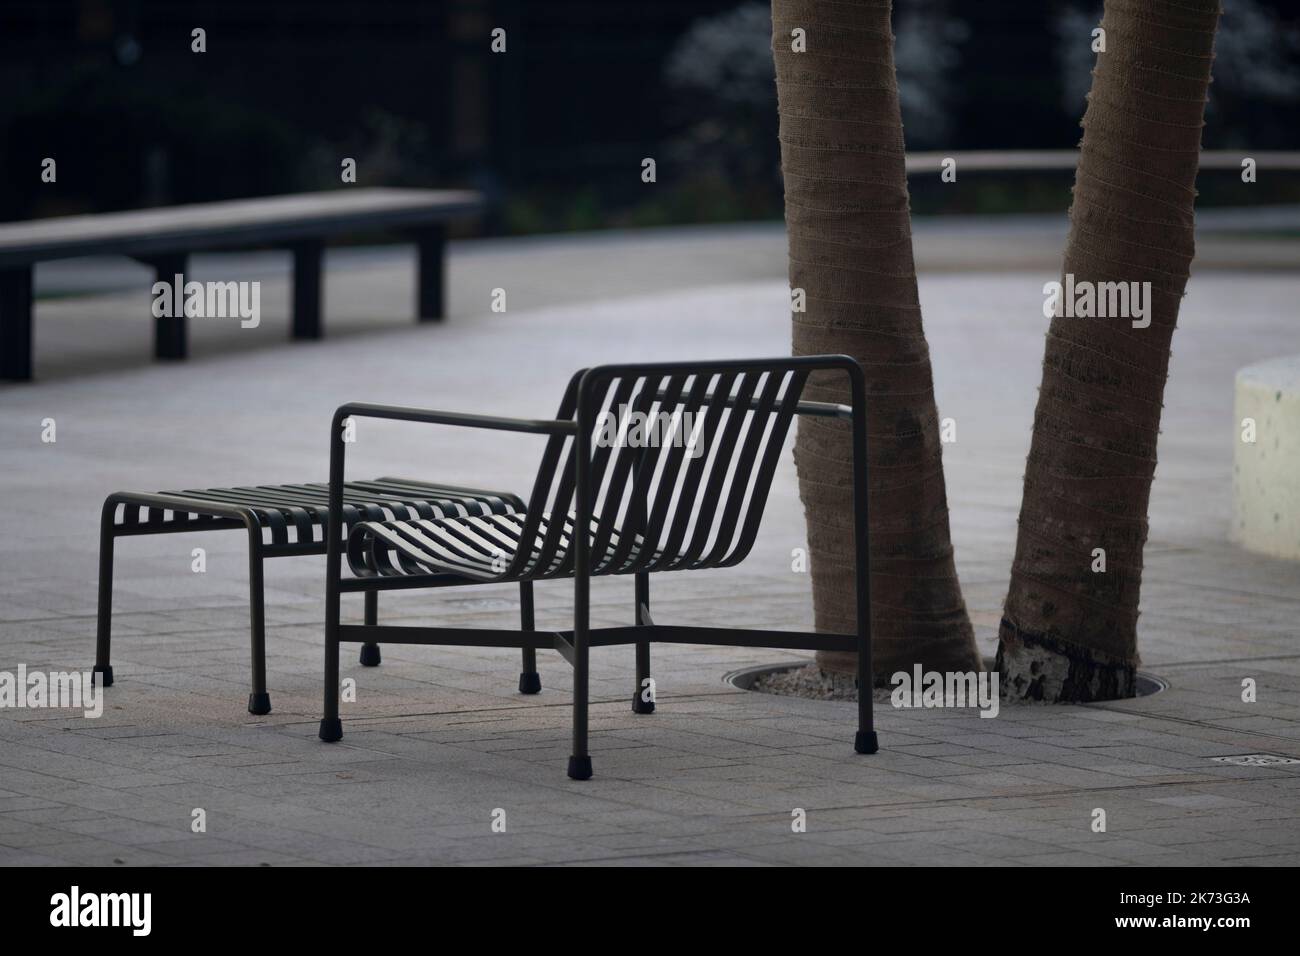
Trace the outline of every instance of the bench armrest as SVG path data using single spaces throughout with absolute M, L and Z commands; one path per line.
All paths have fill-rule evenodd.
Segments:
M 458 426 L 539 434 L 575 434 L 577 429 L 576 421 L 568 420 L 546 419 L 523 419 L 452 412 L 411 407 L 364 403 L 348 403 L 336 409 L 333 426 L 336 432 L 344 419 L 351 417 L 361 417 Z
M 331 588 L 341 577 L 341 552 L 343 513 L 343 494 L 345 455 L 345 443 L 343 439 L 343 424 L 346 419 L 358 417 L 466 427 L 557 436 L 577 433 L 577 423 L 572 420 L 548 419 L 523 419 L 452 412 L 418 408 L 367 403 L 347 403 L 337 408 L 332 419 L 330 441 L 329 502 L 328 528 L 333 529 L 327 536 L 327 583 Z

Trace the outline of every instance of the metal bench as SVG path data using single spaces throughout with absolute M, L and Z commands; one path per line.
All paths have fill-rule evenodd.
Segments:
M 324 554 L 329 533 L 329 487 L 322 483 L 305 484 L 224 488 L 162 492 L 154 494 L 120 492 L 108 496 L 102 510 L 100 536 L 100 566 L 95 679 L 105 687 L 113 685 L 113 669 L 110 662 L 112 600 L 115 539 L 128 536 L 240 529 L 248 534 L 252 668 L 252 687 L 248 704 L 250 714 L 267 715 L 272 708 L 266 684 L 263 564 L 264 558 Z M 349 483 L 341 490 L 341 503 L 332 526 L 345 529 L 334 538 L 341 541 L 346 529 L 364 520 L 433 519 L 522 512 L 524 503 L 514 495 L 390 477 Z M 535 693 L 541 688 L 533 655 L 525 653 L 520 692 Z M 361 648 L 361 664 L 372 667 L 380 663 L 380 647 L 370 642 Z M 377 622 L 377 592 L 366 593 L 365 620 L 371 625 Z
M 346 539 L 330 535 L 327 553 L 324 708 L 318 736 L 327 743 L 341 739 L 339 653 L 343 641 L 557 650 L 573 667 L 573 748 L 567 775 L 586 780 L 593 773 L 588 748 L 588 658 L 590 647 L 635 644 L 636 672 L 633 711 L 643 714 L 654 710 L 648 646 L 652 641 L 720 645 L 857 651 L 859 684 L 857 753 L 874 753 L 878 747 L 872 717 L 864 378 L 860 367 L 847 356 L 811 356 L 765 360 L 601 366 L 574 375 L 554 419 L 515 419 L 369 404 L 344 404 L 332 419 L 328 521 L 337 528 L 344 519 L 346 504 L 344 421 L 362 417 L 549 435 L 527 508 L 498 516 L 367 520 L 354 523 Z M 852 431 L 857 622 L 853 635 L 656 624 L 650 616 L 649 574 L 726 567 L 743 561 L 754 542 L 789 424 L 796 414 L 840 417 Z M 521 630 L 341 624 L 341 594 L 392 589 L 456 587 L 517 581 L 525 598 Z M 589 580 L 594 575 L 634 575 L 634 623 L 623 627 L 589 627 Z M 558 578 L 574 579 L 574 628 L 547 632 L 533 628 L 531 582 Z M 811 373 L 848 375 L 852 406 L 801 401 L 804 385 Z M 605 426 L 621 420 L 661 423 L 656 440 L 646 442 Z M 345 552 L 352 575 L 342 573 Z
M 476 192 L 373 188 L 364 188 L 255 199 L 217 202 L 108 214 L 70 216 L 0 225 L 0 379 L 25 380 L 32 378 L 33 268 L 36 262 L 91 255 L 126 255 L 154 268 L 157 280 L 171 283 L 175 275 L 185 276 L 189 254 L 201 250 L 272 245 L 288 246 L 293 256 L 292 338 L 313 340 L 322 336 L 321 305 L 322 256 L 326 238 L 368 230 L 396 230 L 410 235 L 418 247 L 417 320 L 426 321 L 444 317 L 444 256 L 447 222 L 478 216 L 485 204 Z M 158 359 L 185 359 L 187 352 L 186 319 L 182 316 L 155 317 L 154 352 Z

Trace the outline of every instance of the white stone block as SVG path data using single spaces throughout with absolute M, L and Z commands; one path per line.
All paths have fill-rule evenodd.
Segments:
M 1263 362 L 1238 370 L 1235 383 L 1234 476 L 1234 514 L 1231 535 L 1233 541 L 1249 550 L 1277 557 L 1300 560 L 1300 356 L 1288 356 Z

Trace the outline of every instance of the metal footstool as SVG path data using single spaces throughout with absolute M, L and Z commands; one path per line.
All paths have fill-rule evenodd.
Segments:
M 266 685 L 263 559 L 327 553 L 330 487 L 324 483 L 304 484 L 218 488 L 150 493 L 118 492 L 107 497 L 102 510 L 100 534 L 100 567 L 95 677 L 105 688 L 114 684 L 110 656 L 114 542 L 121 536 L 243 529 L 248 533 L 252 677 L 248 708 L 251 714 L 265 715 L 272 709 Z M 340 541 L 355 524 L 366 521 L 430 520 L 523 513 L 524 503 L 513 494 L 429 483 L 410 479 L 383 478 L 345 483 Z M 526 653 L 519 687 L 526 693 L 540 689 L 532 653 Z M 369 667 L 380 663 L 380 651 L 377 643 L 366 643 L 361 650 L 360 662 Z M 365 622 L 373 626 L 377 621 L 377 590 L 365 593 Z

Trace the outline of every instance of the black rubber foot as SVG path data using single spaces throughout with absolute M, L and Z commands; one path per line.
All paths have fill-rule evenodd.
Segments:
M 343 735 L 342 731 L 341 720 L 338 718 L 331 719 L 327 718 L 323 718 L 320 723 L 320 727 L 318 735 L 321 740 L 325 742 L 335 742 L 341 739 Z
M 521 673 L 519 677 L 519 683 L 518 688 L 520 693 L 529 695 L 539 693 L 541 689 L 540 675 L 536 672 L 530 673 Z
M 567 773 L 570 778 L 576 780 L 586 780 L 591 778 L 592 774 L 592 766 L 591 757 L 589 756 L 571 756 L 569 759 L 568 769 Z
M 378 644 L 370 644 L 362 644 L 360 652 L 360 663 L 362 666 L 371 667 L 379 666 L 381 662 L 381 652 Z
M 872 731 L 868 732 L 860 731 L 856 733 L 854 748 L 858 754 L 874 754 L 878 752 L 878 741 L 876 732 Z
M 111 687 L 114 681 L 113 674 L 113 669 L 111 665 L 100 666 L 96 665 L 93 669 L 92 676 L 92 681 L 102 687 Z
M 654 701 L 643 701 L 640 691 L 634 695 L 632 702 L 632 709 L 635 714 L 652 714 L 655 710 L 655 705 Z
M 248 713 L 255 715 L 265 715 L 271 713 L 271 705 L 269 693 L 264 692 L 262 693 L 250 693 L 248 704 Z

